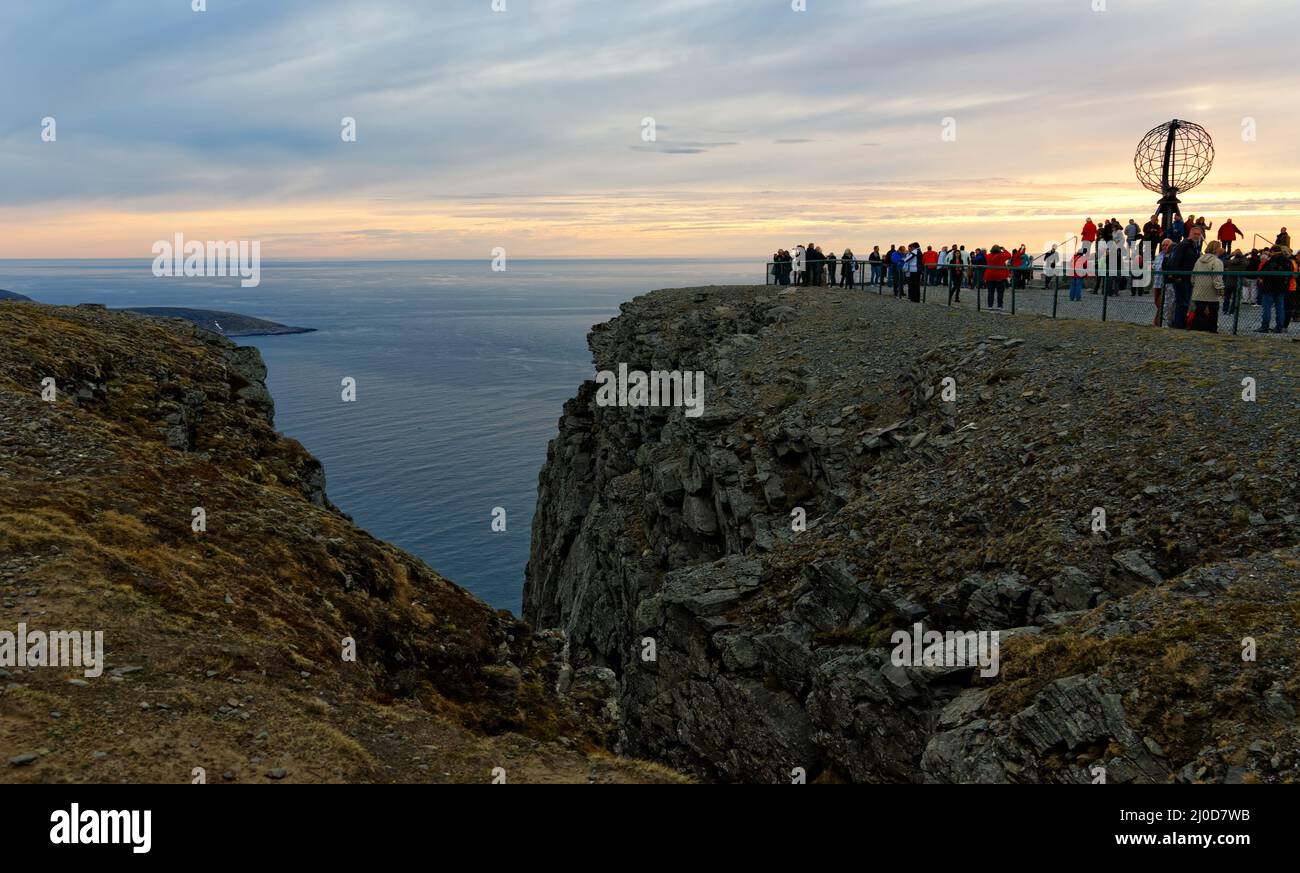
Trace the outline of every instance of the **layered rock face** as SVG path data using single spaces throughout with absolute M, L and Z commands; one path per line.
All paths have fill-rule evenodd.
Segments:
M 659 291 L 633 301 L 589 336 L 596 370 L 704 370 L 705 412 L 598 405 L 591 381 L 566 405 L 541 478 L 524 600 L 529 623 L 565 634 L 565 675 L 607 677 L 626 753 L 650 756 L 710 779 L 893 782 L 1285 781 L 1297 777 L 1300 639 L 1292 628 L 1300 610 L 1297 346 L 1132 327 L 979 314 L 831 289 L 713 288 Z M 893 657 L 895 632 L 1000 632 L 996 675 L 971 664 L 906 664 Z

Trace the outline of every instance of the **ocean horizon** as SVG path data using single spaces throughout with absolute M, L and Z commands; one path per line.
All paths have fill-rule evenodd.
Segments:
M 51 304 L 101 303 L 111 308 L 161 306 L 222 310 L 315 330 L 306 334 L 237 338 L 238 344 L 257 346 L 266 361 L 279 431 L 299 441 L 324 464 L 330 499 L 367 531 L 418 556 L 432 568 L 495 607 L 519 614 L 539 472 L 566 400 L 594 373 L 585 337 L 592 327 L 617 315 L 621 303 L 658 288 L 713 284 L 754 284 L 763 282 L 763 257 L 751 259 L 510 259 L 505 272 L 492 272 L 489 260 L 263 260 L 260 286 L 241 288 L 238 278 L 158 278 L 151 274 L 152 259 L 0 259 L 0 287 Z M 342 379 L 356 379 L 357 402 L 342 402 Z M 493 509 L 506 509 L 506 531 L 492 531 Z

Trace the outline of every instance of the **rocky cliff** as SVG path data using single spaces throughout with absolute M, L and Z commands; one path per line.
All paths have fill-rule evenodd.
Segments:
M 704 370 L 706 411 L 695 419 L 676 409 L 599 406 L 591 381 L 567 404 L 540 480 L 524 614 L 533 627 L 564 633 L 562 676 L 598 674 L 608 681 L 623 752 L 655 758 L 712 780 L 789 781 L 798 767 L 812 780 L 882 782 L 1294 781 L 1300 771 L 1300 631 L 1300 443 L 1296 435 L 1300 375 L 1296 345 L 1094 323 L 1001 317 L 829 289 L 713 288 L 660 291 L 637 299 L 589 336 L 596 370 Z M 892 656 L 894 632 L 1000 631 L 1000 668 L 992 677 L 968 665 L 901 665 Z
M 615 760 L 601 749 L 609 721 L 581 683 L 558 695 L 560 641 L 482 603 L 414 558 L 366 534 L 329 503 L 322 466 L 295 441 L 277 434 L 261 356 L 189 323 L 88 308 L 0 302 L 0 631 L 102 631 L 107 662 L 96 677 L 76 668 L 0 665 L 0 781 L 489 781 L 500 767 L 507 781 L 660 781 L 676 775 L 652 766 Z

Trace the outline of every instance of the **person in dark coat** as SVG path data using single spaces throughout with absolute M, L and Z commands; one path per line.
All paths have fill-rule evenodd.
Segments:
M 964 277 L 963 273 L 966 268 L 966 255 L 964 247 L 953 245 L 951 251 L 948 273 L 949 273 L 948 288 L 949 303 L 960 303 L 960 294 Z
M 1159 247 L 1161 239 L 1161 226 L 1157 215 L 1152 215 L 1150 220 L 1144 225 L 1142 233 L 1142 239 L 1144 243 L 1150 243 L 1153 250 Z
M 1288 297 L 1296 266 L 1289 249 L 1277 244 L 1259 268 L 1262 284 L 1260 299 L 1261 309 L 1261 325 L 1255 332 L 1270 333 L 1270 316 L 1276 314 L 1271 331 L 1275 333 L 1285 333 L 1288 321 L 1287 312 Z
M 1225 315 L 1232 315 L 1236 310 L 1242 289 L 1242 277 L 1238 275 L 1226 275 L 1225 280 L 1225 287 L 1222 311 Z M 1233 253 L 1226 266 L 1226 270 L 1228 274 L 1245 272 L 1250 269 L 1250 259 L 1239 249 Z
M 1173 275 L 1167 276 L 1166 286 L 1172 286 L 1174 297 L 1174 305 L 1170 329 L 1186 329 L 1188 314 L 1191 306 L 1192 288 L 1191 274 L 1202 252 L 1202 232 L 1197 225 L 1187 229 L 1188 237 L 1173 248 L 1169 261 L 1165 267 L 1166 273 L 1186 273 L 1186 275 Z
M 891 246 L 890 254 L 889 277 L 894 296 L 899 297 L 903 296 L 903 266 L 904 250 L 898 246 Z

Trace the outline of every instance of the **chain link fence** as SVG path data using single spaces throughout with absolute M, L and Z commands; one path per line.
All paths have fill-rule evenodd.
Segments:
M 1300 273 L 1290 271 L 1262 272 L 1227 271 L 1216 274 L 1223 279 L 1223 290 L 1214 301 L 1193 301 L 1192 271 L 1161 271 L 1143 280 L 1127 275 L 1092 274 L 1079 277 L 1056 275 L 1041 265 L 1004 268 L 1012 277 L 1002 283 L 984 281 L 985 266 L 925 266 L 915 277 L 886 262 L 829 260 L 805 262 L 801 271 L 793 261 L 767 263 L 766 285 L 854 288 L 865 292 L 911 298 L 923 302 L 1013 315 L 1024 314 L 1097 321 L 1115 321 L 1237 334 L 1267 333 L 1300 336 L 1300 293 L 1296 289 Z M 1268 288 L 1280 282 L 1290 287 L 1280 292 Z

